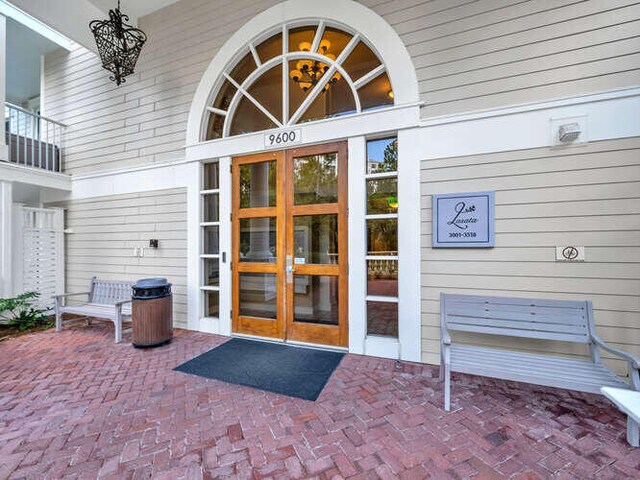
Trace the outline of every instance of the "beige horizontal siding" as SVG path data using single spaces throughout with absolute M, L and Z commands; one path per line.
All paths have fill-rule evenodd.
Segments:
M 418 77 L 421 96 L 425 104 L 422 114 L 427 117 L 500 107 L 640 85 L 640 4 L 631 0 L 429 0 L 361 0 L 363 4 L 381 15 L 399 34 L 410 52 Z M 110 81 L 94 55 L 81 47 L 71 52 L 57 51 L 47 56 L 45 68 L 45 103 L 47 115 L 69 125 L 66 141 L 65 167 L 68 172 L 80 174 L 183 159 L 187 117 L 193 95 L 203 73 L 217 52 L 233 33 L 251 18 L 278 2 L 274 0 L 244 0 L 240 2 L 213 2 L 206 0 L 182 0 L 177 3 L 140 19 L 140 25 L 150 36 L 134 74 L 120 88 Z
M 186 188 L 174 189 L 70 201 L 54 204 L 66 209 L 65 219 L 66 227 L 72 231 L 65 236 L 66 264 L 66 285 L 69 292 L 86 291 L 92 276 L 109 279 L 135 280 L 146 277 L 165 277 L 173 284 L 174 326 L 186 328 L 187 303 L 187 232 L 186 219 L 187 215 Z M 145 247 L 145 256 L 141 258 L 133 256 L 134 247 Z M 149 241 L 152 237 L 159 240 L 158 250 L 149 248 Z
M 593 300 L 597 330 L 603 339 L 624 350 L 640 356 L 640 137 L 626 139 L 596 142 L 583 146 L 557 149 L 545 148 L 424 161 L 422 165 L 422 319 L 423 361 L 439 364 L 439 296 L 441 292 L 525 297 Z M 432 212 L 431 195 L 440 193 L 474 191 L 495 189 L 495 249 L 435 249 L 431 247 Z M 532 351 L 543 351 L 574 355 L 586 355 L 586 347 L 579 345 L 486 336 L 474 339 L 482 344 Z M 582 263 L 555 263 L 555 246 L 569 244 L 585 246 L 587 262 Z M 621 372 L 625 371 L 625 364 L 605 354 L 605 359 Z M 458 335 L 459 340 L 472 339 L 467 335 Z

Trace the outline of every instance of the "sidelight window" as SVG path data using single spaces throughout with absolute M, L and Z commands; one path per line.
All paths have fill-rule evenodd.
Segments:
M 365 179 L 366 185 L 366 230 L 367 306 L 367 334 L 394 337 L 398 337 L 398 212 L 399 208 L 397 182 L 397 138 L 387 138 L 367 141 L 367 162 Z

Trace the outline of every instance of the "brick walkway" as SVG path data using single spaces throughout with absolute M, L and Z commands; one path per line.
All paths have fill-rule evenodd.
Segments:
M 135 350 L 128 344 L 114 345 L 110 325 L 67 327 L 60 335 L 50 331 L 0 342 L 0 478 L 144 478 L 191 479 L 233 476 L 240 478 L 437 478 L 500 477 L 531 478 L 631 478 L 640 476 L 640 449 L 629 449 L 624 440 L 625 418 L 600 397 L 465 376 L 454 377 L 454 411 L 446 415 L 441 408 L 442 391 L 436 368 L 351 355 L 345 358 L 316 403 L 173 372 L 175 366 L 226 340 L 222 337 L 180 330 L 170 346 L 148 351 Z

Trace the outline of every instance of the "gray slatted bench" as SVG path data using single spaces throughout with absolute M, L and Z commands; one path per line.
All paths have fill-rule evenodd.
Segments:
M 123 321 L 130 321 L 131 315 L 131 298 L 133 281 L 103 280 L 93 277 L 91 283 L 90 291 L 78 293 L 67 293 L 55 296 L 56 324 L 56 331 L 60 331 L 63 324 L 63 314 L 70 314 L 81 315 L 80 319 L 70 320 L 75 321 L 86 318 L 90 324 L 92 318 L 111 320 L 114 324 L 115 330 L 115 343 L 121 342 L 123 331 L 122 327 Z M 86 295 L 89 302 L 75 305 L 66 305 L 66 297 Z
M 441 294 L 441 359 L 440 376 L 445 382 L 445 410 L 450 410 L 450 382 L 451 372 L 457 372 L 599 394 L 601 387 L 610 387 L 640 390 L 640 379 L 638 371 L 640 359 L 620 350 L 608 346 L 596 334 L 591 301 L 576 301 Z M 572 358 L 484 347 L 452 342 L 451 332 L 467 332 L 473 334 L 495 335 L 586 344 L 589 348 L 590 360 Z M 627 360 L 629 382 L 614 373 L 601 362 L 599 348 Z

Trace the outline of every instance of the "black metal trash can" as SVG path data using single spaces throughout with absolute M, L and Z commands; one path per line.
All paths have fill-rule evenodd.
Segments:
M 132 302 L 132 345 L 142 348 L 159 346 L 169 342 L 173 338 L 172 317 L 172 298 L 171 285 L 166 278 L 139 279 L 133 287 Z

